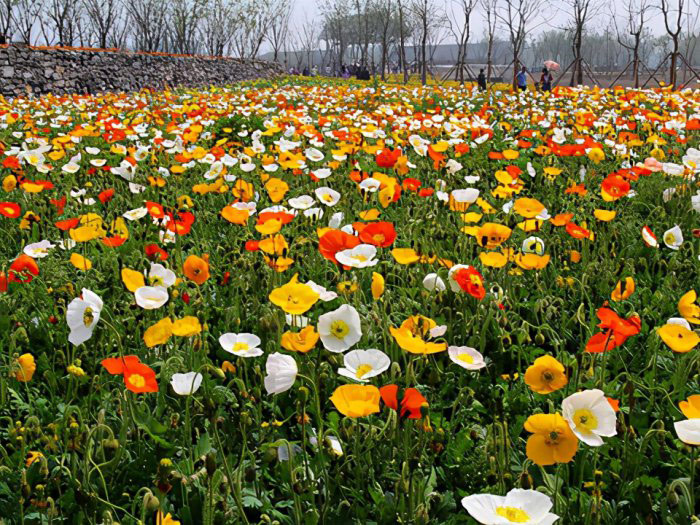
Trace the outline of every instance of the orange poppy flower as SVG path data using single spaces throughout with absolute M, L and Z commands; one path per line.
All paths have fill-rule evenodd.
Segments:
M 382 150 L 376 155 L 375 160 L 378 166 L 384 168 L 392 168 L 396 163 L 401 153 L 400 149 L 391 150 L 387 148 Z
M 346 233 L 340 230 L 331 229 L 322 235 L 319 240 L 319 250 L 322 256 L 333 263 L 338 264 L 335 255 L 340 251 L 353 248 L 360 244 L 360 239 L 352 235 Z
M 158 392 L 158 385 L 155 372 L 151 368 L 144 364 L 139 362 L 140 363 L 134 363 L 124 367 L 123 372 L 125 385 L 127 389 L 135 393 L 139 393 Z
M 364 243 L 380 247 L 390 247 L 394 242 L 397 235 L 394 227 L 391 222 L 380 221 L 380 222 L 371 223 L 363 227 L 359 234 L 360 241 Z
M 606 177 L 601 183 L 601 195 L 605 201 L 612 201 L 617 200 L 627 195 L 630 190 L 630 183 L 621 176 L 619 175 L 613 174 Z
M 579 239 L 590 238 L 592 233 L 588 230 L 579 226 L 572 222 L 568 222 L 566 225 L 566 230 L 572 238 Z
M 555 226 L 566 226 L 570 222 L 574 215 L 573 213 L 566 213 L 562 214 L 559 214 L 554 217 L 550 219 L 551 224 Z
M 641 329 L 641 319 L 637 316 L 632 316 L 627 319 L 622 318 L 612 310 L 603 306 L 596 313 L 601 322 L 597 326 L 604 330 L 596 334 L 590 338 L 586 345 L 586 351 L 590 353 L 602 353 L 613 349 L 623 344 L 630 336 L 637 335 Z
M 16 203 L 12 202 L 0 202 L 0 214 L 8 218 L 17 218 L 21 214 L 21 210 L 20 206 Z
M 398 385 L 386 385 L 379 389 L 382 401 L 390 408 L 398 412 L 400 404 L 400 417 L 405 417 L 409 419 L 421 419 L 423 407 L 428 407 L 428 402 L 416 388 L 406 388 L 399 397 L 399 389 Z
M 123 357 L 109 358 L 103 359 L 100 364 L 106 369 L 109 374 L 114 375 L 123 375 L 125 368 L 140 363 L 140 359 L 134 355 L 128 355 Z
M 183 265 L 183 272 L 187 278 L 199 285 L 203 284 L 209 277 L 209 265 L 207 260 L 191 254 L 185 261 Z
M 39 274 L 39 268 L 35 260 L 31 257 L 25 254 L 22 254 L 16 258 L 10 266 L 8 272 L 9 278 L 9 282 L 17 282 L 28 283 L 32 281 L 34 277 Z

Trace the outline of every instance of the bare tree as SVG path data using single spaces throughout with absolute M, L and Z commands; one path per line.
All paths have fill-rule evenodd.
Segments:
M 644 32 L 645 25 L 647 21 L 646 16 L 651 7 L 648 0 L 625 0 L 623 4 L 624 12 L 624 25 L 621 30 L 618 26 L 616 13 L 611 13 L 617 36 L 617 42 L 631 53 L 632 72 L 635 88 L 639 87 L 640 49 Z
M 170 18 L 169 25 L 171 32 L 170 42 L 174 51 L 183 54 L 192 54 L 198 52 L 198 27 L 205 10 L 208 0 L 170 0 Z
M 89 31 L 94 38 L 98 47 L 105 48 L 109 47 L 110 39 L 113 37 L 119 21 L 122 16 L 123 8 L 119 0 L 83 0 L 83 4 L 89 25 Z
M 168 3 L 164 0 L 130 0 L 126 5 L 132 30 L 132 44 L 135 49 L 145 51 L 158 51 L 165 50 L 167 45 L 167 40 L 166 35 L 168 16 Z
M 457 57 L 455 67 L 456 67 L 457 79 L 460 83 L 464 83 L 464 75 L 467 59 L 467 45 L 470 37 L 471 21 L 471 15 L 477 4 L 477 0 L 451 0 L 446 6 L 446 24 L 457 44 Z
M 438 16 L 439 11 L 433 0 L 413 0 L 410 6 L 415 21 L 416 29 L 416 36 L 420 51 L 420 57 L 418 62 L 422 85 L 427 84 L 428 64 L 428 42 L 434 32 L 439 32 L 444 22 L 444 18 Z
M 406 25 L 406 7 L 405 0 L 397 0 L 398 13 L 399 21 L 398 19 L 399 27 L 399 59 L 403 75 L 404 84 L 408 83 L 409 75 L 408 66 L 406 62 L 406 54 L 405 49 L 406 33 L 405 29 Z
M 588 22 L 591 11 L 597 7 L 597 2 L 593 0 L 565 0 L 565 3 L 570 10 L 571 21 L 570 30 L 572 34 L 572 39 L 571 43 L 573 54 L 573 68 L 571 80 L 571 85 L 583 83 L 583 59 L 581 53 L 584 32 L 586 23 Z
M 290 21 L 294 5 L 293 0 L 280 0 L 278 3 L 276 16 L 271 21 L 265 38 L 272 48 L 273 52 L 273 61 L 278 62 L 280 50 L 284 47 L 289 37 Z
M 486 77 L 489 84 L 491 81 L 493 62 L 493 49 L 497 24 L 497 18 L 498 0 L 480 0 L 481 6 L 484 12 L 483 17 L 486 24 L 486 52 L 487 72 Z
M 386 70 L 388 58 L 388 51 L 390 43 L 392 25 L 395 19 L 395 5 L 393 0 L 377 0 L 376 6 L 375 10 L 378 16 L 378 20 L 380 28 L 381 46 L 381 79 L 386 80 Z
M 10 29 L 11 29 L 13 22 L 12 14 L 18 0 L 0 0 L 0 43 L 4 43 L 10 41 L 12 36 Z
M 538 17 L 539 17 L 544 6 L 549 3 L 544 0 L 503 0 L 495 14 L 507 30 L 513 55 L 513 85 L 515 88 L 517 72 L 520 68 L 521 53 L 524 47 L 526 37 L 530 34 L 540 25 L 546 23 L 548 19 L 543 18 L 540 22 L 536 23 Z
M 34 27 L 41 20 L 40 16 L 44 8 L 44 0 L 17 0 L 16 6 L 11 15 L 13 23 L 23 42 L 27 44 L 33 44 L 32 35 Z
M 232 4 L 235 8 L 234 15 L 235 21 L 233 39 L 233 49 L 236 55 L 241 58 L 255 58 L 258 54 L 261 46 L 265 39 L 273 18 L 277 15 L 278 0 L 234 0 Z
M 665 29 L 671 40 L 672 48 L 670 55 L 670 65 L 669 84 L 675 87 L 677 83 L 677 66 L 680 44 L 680 36 L 683 26 L 683 21 L 685 5 L 685 0 L 677 0 L 673 6 L 673 0 L 660 0 L 660 9 L 663 15 Z

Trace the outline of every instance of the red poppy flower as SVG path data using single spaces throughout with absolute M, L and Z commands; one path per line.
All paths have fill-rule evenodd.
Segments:
M 7 292 L 8 286 L 8 280 L 5 273 L 4 272 L 0 272 L 0 293 Z
M 155 371 L 146 365 L 139 362 L 124 367 L 124 382 L 127 389 L 135 393 L 139 393 L 158 392 L 158 387 Z
M 255 240 L 250 240 L 245 243 L 245 250 L 253 252 L 254 251 L 258 251 L 259 249 L 259 241 Z
M 18 157 L 14 156 L 8 156 L 3 160 L 2 165 L 3 167 L 9 169 L 19 169 L 20 167 L 20 162 Z
M 60 199 L 50 199 L 50 203 L 54 206 L 56 207 L 57 213 L 59 216 L 63 214 L 64 208 L 67 202 L 67 199 L 65 195 Z
M 176 215 L 168 211 L 167 215 L 170 219 L 167 224 L 166 228 L 171 231 L 179 235 L 183 235 L 188 234 L 195 219 L 194 215 L 190 212 L 181 212 Z
M 115 194 L 115 189 L 111 188 L 101 192 L 98 196 L 98 198 L 104 205 L 108 202 L 113 198 Z
M 384 403 L 393 410 L 398 411 L 400 405 L 400 417 L 406 417 L 409 419 L 422 419 L 421 409 L 428 406 L 427 401 L 417 389 L 413 388 L 404 389 L 399 398 L 399 389 L 398 385 L 387 385 L 379 388 L 381 397 Z
M 140 363 L 138 356 L 132 355 L 127 355 L 129 356 L 102 359 L 101 364 L 107 371 L 110 375 L 122 375 L 126 367 Z
M 641 319 L 637 316 L 632 316 L 627 319 L 622 318 L 612 310 L 606 307 L 603 307 L 597 310 L 596 315 L 601 321 L 598 325 L 603 331 L 592 336 L 587 343 L 586 347 L 586 351 L 590 353 L 600 353 L 611 350 L 623 344 L 631 336 L 637 335 L 641 329 Z
M 577 239 L 590 238 L 590 231 L 586 229 L 579 226 L 572 222 L 568 222 L 566 225 L 566 230 L 573 238 Z
M 401 150 L 399 149 L 392 150 L 385 148 L 378 154 L 376 156 L 375 160 L 378 166 L 384 168 L 392 168 L 396 163 L 401 154 Z
M 71 219 L 67 219 L 55 222 L 55 226 L 59 229 L 63 231 L 67 231 L 76 227 L 80 223 L 80 218 L 73 218 Z
M 165 261 L 168 257 L 167 252 L 155 244 L 149 244 L 144 247 L 146 256 L 150 259 L 155 260 Z
M 402 183 L 402 187 L 404 190 L 411 191 L 417 191 L 420 187 L 422 182 L 417 179 L 411 178 L 405 178 Z
M 613 199 L 616 200 L 625 196 L 630 192 L 630 183 L 618 174 L 611 174 L 604 179 L 601 183 L 601 189 Z
M 25 254 L 22 254 L 16 258 L 10 266 L 8 273 L 10 282 L 17 282 L 28 283 L 32 281 L 34 277 L 39 274 L 39 268 L 35 260 L 31 257 Z
M 485 297 L 486 293 L 483 283 L 483 277 L 475 268 L 471 267 L 463 268 L 454 273 L 454 278 L 460 288 L 470 295 L 480 300 L 481 300 Z
M 126 242 L 127 238 L 120 236 L 113 236 L 109 237 L 105 237 L 100 240 L 105 246 L 112 247 L 117 247 L 122 245 Z
M 432 188 L 423 188 L 419 190 L 418 195 L 420 197 L 429 197 L 433 195 L 435 190 Z
M 394 242 L 397 235 L 393 223 L 381 221 L 368 224 L 363 228 L 359 235 L 359 238 L 362 243 L 370 244 L 379 247 L 390 247 Z
M 154 218 L 161 219 L 165 216 L 165 212 L 163 206 L 158 203 L 150 201 L 146 201 L 146 207 L 150 215 Z
M 442 167 L 445 163 L 446 156 L 444 154 L 437 152 L 429 144 L 428 151 L 429 156 L 433 161 L 433 169 L 438 170 Z
M 353 248 L 360 244 L 359 238 L 339 230 L 331 229 L 322 235 L 319 241 L 319 250 L 322 256 L 333 263 L 338 264 L 335 255 L 340 251 Z
M 257 225 L 263 224 L 269 220 L 276 220 L 280 221 L 282 225 L 285 225 L 291 223 L 295 216 L 294 214 L 282 212 L 264 212 L 258 215 Z
M 18 203 L 11 202 L 0 202 L 0 215 L 10 218 L 15 218 L 19 217 L 21 213 L 21 209 Z

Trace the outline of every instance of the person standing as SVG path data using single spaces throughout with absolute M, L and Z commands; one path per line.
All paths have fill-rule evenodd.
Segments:
M 484 69 L 480 69 L 479 76 L 478 74 L 477 81 L 480 90 L 483 91 L 487 90 L 486 77 L 484 73 Z
M 542 91 L 547 92 L 551 91 L 553 81 L 553 77 L 550 71 L 544 66 L 540 82 Z
M 525 91 L 527 88 L 527 71 L 525 66 L 523 66 L 521 70 L 517 75 L 516 78 L 516 82 L 517 86 L 521 91 Z

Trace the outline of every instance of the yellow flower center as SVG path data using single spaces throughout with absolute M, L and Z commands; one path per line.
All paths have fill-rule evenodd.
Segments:
M 249 345 L 247 343 L 243 342 L 236 342 L 233 348 L 234 353 L 235 352 L 241 352 L 246 351 L 249 349 Z
M 362 255 L 353 255 L 352 258 L 353 259 L 356 261 L 360 262 L 364 262 L 368 260 L 368 259 L 366 256 Z
M 464 353 L 457 356 L 457 359 L 465 363 L 470 364 L 474 363 L 474 359 L 471 355 Z
M 521 509 L 514 507 L 497 507 L 495 510 L 497 515 L 504 518 L 510 522 L 515 523 L 525 523 L 530 520 L 530 516 L 526 512 Z
M 150 276 L 149 279 L 151 286 L 165 286 L 163 278 L 161 276 L 153 275 L 155 276 Z
M 350 330 L 348 324 L 341 320 L 336 320 L 332 322 L 330 330 L 332 335 L 337 338 L 341 339 L 345 338 L 348 334 Z
M 675 244 L 676 241 L 675 236 L 673 233 L 667 233 L 664 237 L 664 239 L 665 243 L 670 244 Z
M 94 317 L 92 309 L 89 307 L 85 309 L 83 316 L 83 322 L 86 327 L 89 327 L 92 323 L 94 321 Z
M 578 409 L 574 414 L 573 420 L 575 424 L 577 429 L 584 432 L 589 433 L 598 427 L 597 419 L 591 411 L 587 409 Z
M 131 374 L 128 379 L 129 383 L 136 388 L 140 388 L 144 386 L 146 382 L 144 377 L 138 374 Z
M 328 194 L 324 194 L 323 193 L 322 198 L 325 202 L 332 202 L 333 200 L 333 199 L 332 195 Z
M 356 378 L 359 379 L 363 378 L 365 375 L 373 370 L 372 366 L 368 364 L 361 364 L 357 369 L 356 374 Z

